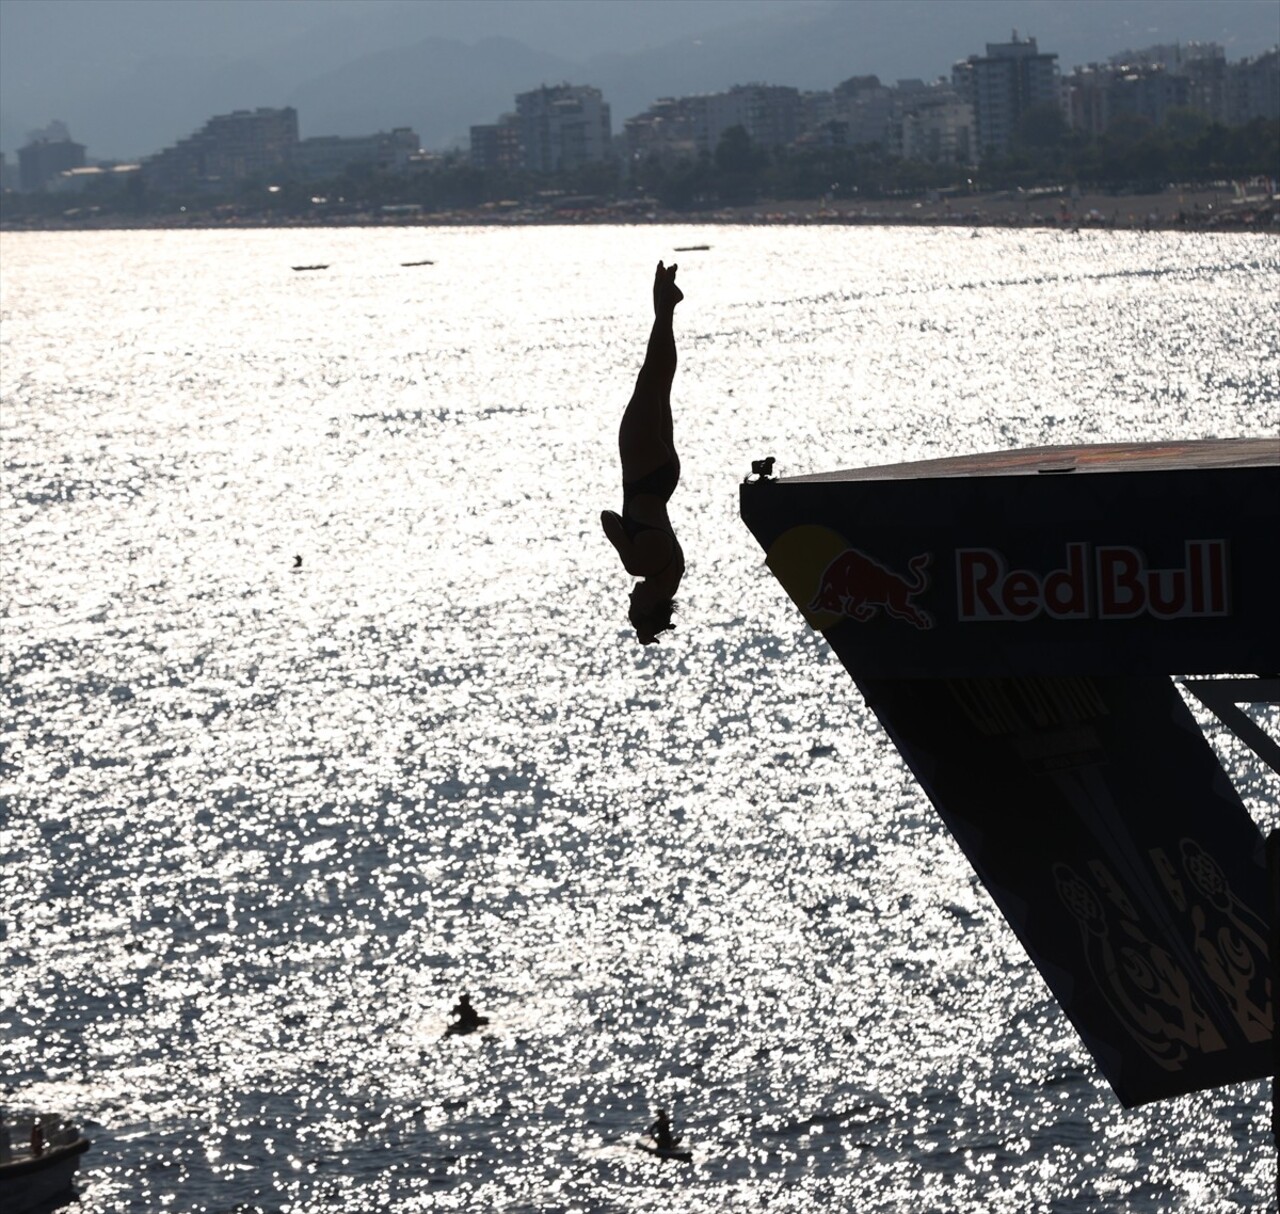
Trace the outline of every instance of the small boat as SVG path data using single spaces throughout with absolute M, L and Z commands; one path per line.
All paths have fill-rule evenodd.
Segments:
M 670 1159 L 685 1162 L 692 1162 L 692 1151 L 679 1145 L 679 1140 L 673 1145 L 669 1147 L 662 1146 L 652 1136 L 644 1135 L 637 1140 L 637 1145 L 642 1151 L 662 1159 Z
M 47 1147 L 38 1155 L 22 1154 L 0 1164 L 0 1207 L 8 1214 L 25 1214 L 29 1211 L 43 1210 L 71 1189 L 79 1158 L 89 1147 L 89 1141 L 81 1136 L 66 1143 Z
M 329 268 L 329 263 L 322 264 L 302 265 L 291 266 L 292 270 L 300 272 L 305 271 L 312 271 L 325 270 Z
M 415 261 L 400 263 L 402 267 L 413 267 L 434 265 L 434 261 L 430 260 L 421 260 L 419 261 Z
M 454 1022 L 448 1025 L 445 1031 L 445 1036 L 456 1035 L 467 1035 L 489 1024 L 489 1018 L 484 1016 L 478 1016 L 474 1023 Z

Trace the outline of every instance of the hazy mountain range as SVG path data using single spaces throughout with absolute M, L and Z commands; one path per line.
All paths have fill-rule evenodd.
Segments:
M 598 86 L 611 106 L 615 131 L 661 96 L 714 91 L 750 81 L 825 90 L 853 75 L 934 79 L 990 41 L 1007 41 L 1013 28 L 1058 55 L 1061 70 L 1161 42 L 1216 41 L 1232 60 L 1260 53 L 1280 41 L 1280 0 L 508 0 L 21 0 L 0 0 L 0 147 L 12 154 L 31 130 L 61 118 L 94 158 L 133 158 L 150 154 L 192 132 L 213 114 L 262 106 L 297 106 L 303 135 L 358 134 L 412 125 L 427 148 L 466 146 L 469 128 L 511 110 L 515 93 L 560 80 Z

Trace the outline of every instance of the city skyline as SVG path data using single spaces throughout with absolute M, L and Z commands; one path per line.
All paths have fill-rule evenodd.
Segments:
M 1169 130 L 1175 144 L 1216 127 L 1213 144 L 1230 143 L 1229 131 L 1263 119 L 1280 125 L 1280 49 L 1232 63 L 1218 44 L 1160 45 L 1126 52 L 1062 75 L 1056 56 L 1015 35 L 953 65 L 951 79 L 902 81 L 887 87 L 875 75 L 853 77 L 824 93 L 785 86 L 739 85 L 721 93 L 665 98 L 613 129 L 609 104 L 592 85 L 545 85 L 514 97 L 514 111 L 470 129 L 469 164 L 485 172 L 507 173 L 562 174 L 611 163 L 619 181 L 661 175 L 676 164 L 710 164 L 754 171 L 769 163 L 767 153 L 807 156 L 851 153 L 938 171 L 985 168 L 1032 154 L 1043 170 L 1045 149 L 1067 150 L 1061 139 L 1069 131 L 1086 142 L 1073 145 L 1077 152 L 1118 126 L 1122 144 Z M 157 198 L 190 191 L 218 193 L 255 179 L 277 193 L 285 183 L 328 181 L 354 171 L 404 176 L 458 168 L 454 156 L 424 149 L 410 126 L 359 136 L 300 136 L 299 114 L 293 107 L 260 107 L 212 117 L 190 136 L 139 163 L 86 167 L 85 147 L 73 141 L 64 123 L 54 122 L 19 151 L 19 182 L 0 156 L 5 187 L 27 193 L 120 187 L 130 175 Z M 1259 128 L 1246 137 L 1253 149 L 1241 159 L 1239 144 L 1230 157 L 1246 174 L 1263 173 L 1274 159 Z M 862 172 L 845 160 L 842 177 Z M 732 193 L 743 191 L 729 177 L 722 187 Z M 1161 144 L 1156 157 L 1167 160 L 1170 150 Z
M 1274 0 L 1164 3 L 1137 0 L 1125 6 L 1102 6 L 1082 0 L 1067 8 L 1054 0 L 961 0 L 928 6 L 937 29 L 901 30 L 919 4 L 837 4 L 808 0 L 784 7 L 766 0 L 664 3 L 664 27 L 635 35 L 642 6 L 620 0 L 604 9 L 585 0 L 576 5 L 575 39 L 562 31 L 537 33 L 527 14 L 555 15 L 561 0 L 510 8 L 498 0 L 483 6 L 382 0 L 362 5 L 358 22 L 349 3 L 244 6 L 229 0 L 216 7 L 223 24 L 202 50 L 219 59 L 222 75 L 197 72 L 190 58 L 164 63 L 174 13 L 209 24 L 209 6 L 199 1 L 164 7 L 170 18 L 132 50 L 155 52 L 150 60 L 124 55 L 116 66 L 134 70 L 132 90 L 115 91 L 117 124 L 134 112 L 133 137 L 103 134 L 113 106 L 99 98 L 90 115 L 79 110 L 75 86 L 65 86 L 65 104 L 55 111 L 57 82 L 83 78 L 89 94 L 102 71 L 77 73 L 81 37 L 112 12 L 137 18 L 140 6 L 127 0 L 98 0 L 89 7 L 72 0 L 0 0 L 0 148 L 12 156 L 30 131 L 62 119 L 95 160 L 141 159 L 190 134 L 212 114 L 265 105 L 295 105 L 306 135 L 356 135 L 410 125 L 431 151 L 466 146 L 469 126 L 496 120 L 519 91 L 569 79 L 599 87 L 613 109 L 617 127 L 662 97 L 714 92 L 750 80 L 807 89 L 831 89 L 847 77 L 870 72 L 890 83 L 904 76 L 932 80 L 948 74 L 953 64 L 1010 35 L 1010 18 L 1027 17 L 1022 30 L 1059 58 L 1060 71 L 1157 42 L 1217 41 L 1232 61 L 1274 46 L 1279 9 Z M 231 19 L 249 14 L 276 22 L 257 63 L 277 76 L 273 87 L 234 56 L 235 40 L 255 28 Z M 1078 31 L 1055 43 L 1052 32 L 1071 11 L 1088 14 L 1093 55 L 1076 61 L 1071 48 L 1082 46 Z M 528 38 L 485 38 L 469 44 L 456 39 L 485 32 L 483 22 L 509 12 L 525 15 L 510 28 Z M 300 42 L 280 41 L 286 16 L 325 16 L 327 32 L 308 26 Z M 50 14 L 64 18 L 63 35 L 37 56 L 29 48 Z M 632 53 L 603 53 L 609 42 L 599 20 L 606 11 L 616 27 L 612 37 L 634 39 Z M 833 30 L 845 45 L 807 58 L 797 48 L 833 40 Z M 406 44 L 369 52 L 368 48 L 386 43 L 386 19 Z M 566 51 L 587 53 L 581 64 L 544 50 L 558 40 Z M 449 34 L 410 44 L 407 39 L 429 27 Z M 752 73 L 767 48 L 778 70 Z M 1116 7 L 1127 16 L 1119 26 L 1101 19 Z M 42 83 L 43 95 L 29 87 L 36 66 Z M 935 60 L 912 72 L 901 69 L 928 56 Z M 148 129 L 167 132 L 160 142 L 146 142 Z M 344 35 L 341 51 L 330 44 L 335 31 Z M 665 33 L 684 40 L 662 47 Z M 950 51 L 940 50 L 939 39 L 950 39 Z M 89 28 L 79 24 L 92 11 Z
M 1082 99 L 1074 94 L 1082 88 L 1092 93 L 1100 87 L 1096 65 L 1077 65 L 1074 69 L 1064 70 L 1052 51 L 1037 50 L 1036 38 L 1030 37 L 1020 40 L 1015 31 L 1011 43 L 986 45 L 986 55 L 973 54 L 953 65 L 951 79 L 939 78 L 934 81 L 900 81 L 889 85 L 872 76 L 851 78 L 836 88 L 835 92 L 865 93 L 870 86 L 897 115 L 925 106 L 925 111 L 937 109 L 937 103 L 923 100 L 931 92 L 954 97 L 958 84 L 962 96 L 974 90 L 973 82 L 960 83 L 965 69 L 972 70 L 975 63 L 990 61 L 986 57 L 995 52 L 998 61 L 1011 54 L 1016 59 L 1028 51 L 1042 80 L 1035 86 L 1025 84 L 1015 88 L 1012 94 L 1037 89 L 1039 94 L 1024 104 L 1058 104 L 1070 126 L 1083 128 L 1092 127 L 1092 133 L 1098 133 L 1111 120 L 1103 114 L 1100 126 L 1098 113 L 1082 116 Z M 520 110 L 530 96 L 548 92 L 596 95 L 595 104 L 603 108 L 602 143 L 585 160 L 603 159 L 611 153 L 611 141 L 634 143 L 634 124 L 646 125 L 657 118 L 659 124 L 671 124 L 678 110 L 687 109 L 687 102 L 714 102 L 718 96 L 730 102 L 730 107 L 714 125 L 713 133 L 704 132 L 700 142 L 702 151 L 713 151 L 720 131 L 736 123 L 745 126 L 755 141 L 760 138 L 742 107 L 745 101 L 733 101 L 733 95 L 795 95 L 796 100 L 786 102 L 787 108 L 797 105 L 810 111 L 810 122 L 797 124 L 796 116 L 781 120 L 787 128 L 796 127 L 789 137 L 771 137 L 760 140 L 766 147 L 790 142 L 795 133 L 813 132 L 815 116 L 824 107 L 819 99 L 830 92 L 808 92 L 801 103 L 799 91 L 789 86 L 752 86 L 736 85 L 717 95 L 704 93 L 673 99 L 660 99 L 639 114 L 620 119 L 611 131 L 608 100 L 593 86 L 579 86 L 562 83 L 557 86 L 539 86 L 538 90 L 513 97 L 516 110 Z M 446 150 L 421 149 L 419 138 L 410 126 L 400 125 L 390 131 L 368 132 L 359 136 L 311 136 L 300 142 L 298 135 L 299 115 L 291 107 L 280 110 L 259 107 L 258 114 L 291 114 L 294 168 L 301 170 L 303 177 L 317 177 L 316 164 L 330 164 L 336 171 L 339 160 L 368 155 L 375 162 L 403 171 L 416 151 L 435 156 Z M 1012 132 L 1012 115 L 996 119 L 998 131 L 991 127 L 992 118 L 983 119 L 980 109 L 977 118 L 978 130 L 973 132 L 973 148 L 969 147 L 970 133 L 960 134 L 964 147 L 953 147 L 946 159 L 974 163 L 983 157 L 979 150 L 1005 151 Z M 29 133 L 27 145 L 18 150 L 23 157 L 39 155 L 41 147 L 48 146 L 53 161 L 63 146 L 76 150 L 79 158 L 55 168 L 76 168 L 79 164 L 100 162 L 110 165 L 119 162 L 86 156 L 84 146 L 73 142 L 66 124 L 55 118 L 45 129 Z M 493 168 L 501 162 L 517 167 L 516 162 L 491 153 L 477 161 L 477 137 L 485 137 L 488 143 L 516 120 L 517 114 L 508 112 L 500 116 L 497 124 L 483 123 L 472 124 L 468 146 L 457 151 L 470 152 L 472 163 Z M 1158 124 L 1162 119 L 1161 114 L 1172 105 L 1189 105 L 1209 111 L 1210 107 L 1194 100 L 1195 90 L 1170 91 L 1166 84 L 1160 91 L 1161 99 L 1142 99 L 1135 110 L 1133 100 L 1123 102 L 1124 110 L 1139 114 L 1155 105 L 1162 113 L 1147 113 Z M 1109 78 L 1113 86 L 1117 78 L 1116 65 L 1129 64 L 1143 72 L 1151 67 L 1151 57 L 1179 51 L 1179 46 L 1135 47 L 1128 52 L 1112 55 L 1112 67 L 1101 74 L 1104 82 Z M 170 146 L 140 158 L 143 165 L 168 158 L 181 147 L 189 145 L 213 125 L 242 117 L 253 120 L 252 110 L 238 109 L 231 114 L 214 115 L 199 129 Z M 1187 59 L 1201 58 L 1232 66 L 1219 45 L 1187 44 Z M 1236 65 L 1264 63 L 1274 58 L 1275 50 L 1258 59 L 1236 60 Z M 853 142 L 882 142 L 882 135 L 865 132 Z M 525 165 L 548 173 L 557 166 L 547 161 Z M 1214 119 L 1226 118 L 1229 124 L 1245 115 L 1213 114 Z M 1166 65 L 1156 58 L 1156 76 L 1164 76 Z M 1174 73 L 1195 67 L 1190 61 L 1174 68 Z M 1095 108 L 1100 102 L 1083 99 L 1084 109 Z M 967 119 L 960 117 L 960 123 L 973 124 L 975 116 L 971 110 Z M 777 107 L 774 101 L 757 101 L 755 105 L 763 104 L 772 110 Z M 890 147 L 891 154 L 905 155 L 901 147 Z M 956 123 L 953 115 L 945 120 L 949 128 Z M 1130 86 L 1135 84 L 1132 74 L 1124 73 Z M 1273 63 L 1267 75 L 1268 82 L 1275 75 Z M 764 121 L 777 127 L 777 117 Z M 956 135 L 953 131 L 947 138 L 954 144 Z M 299 154 L 310 154 L 306 160 L 298 160 Z M 22 189 L 36 188 L 24 181 Z M 1275 91 L 1274 80 L 1268 87 Z M 700 121 L 704 126 L 708 119 L 704 117 Z M 637 151 L 632 146 L 628 154 Z M 731 116 L 740 112 L 741 118 Z M 599 116 L 593 122 L 600 124 Z

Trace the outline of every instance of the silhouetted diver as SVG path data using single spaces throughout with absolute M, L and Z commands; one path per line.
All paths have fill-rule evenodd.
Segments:
M 673 323 L 674 308 L 684 296 L 675 283 L 676 265 L 666 268 L 660 260 L 656 268 L 653 292 L 655 318 L 634 392 L 624 412 L 619 429 L 619 448 L 623 481 L 623 506 L 621 514 L 606 510 L 600 515 L 604 532 L 617 551 L 628 573 L 642 579 L 632 590 L 628 615 L 641 644 L 655 643 L 659 633 L 672 628 L 673 600 L 685 569 L 684 557 L 670 522 L 666 506 L 679 481 L 680 462 L 674 446 L 670 393 L 677 365 Z

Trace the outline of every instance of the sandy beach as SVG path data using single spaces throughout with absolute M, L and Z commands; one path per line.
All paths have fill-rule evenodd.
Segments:
M 1056 188 L 945 195 L 938 193 L 876 199 L 761 200 L 751 205 L 672 211 L 651 200 L 606 201 L 595 198 L 542 198 L 530 203 L 490 203 L 474 208 L 427 212 L 406 205 L 328 208 L 305 214 L 246 213 L 234 204 L 215 205 L 206 210 L 139 216 L 120 214 L 70 196 L 61 214 L 40 216 L 0 215 L 0 230 L 69 230 L 409 226 L 504 226 L 586 224 L 849 224 L 996 227 L 1100 228 L 1122 230 L 1243 230 L 1280 232 L 1280 197 L 1255 190 L 1242 194 L 1227 182 L 1216 188 L 1171 187 L 1159 193 L 1082 193 Z
M 705 218 L 739 222 L 860 223 L 1018 227 L 1098 227 L 1128 229 L 1214 228 L 1280 230 L 1280 201 L 1261 192 L 1239 197 L 1233 188 L 1226 186 L 1216 189 L 1174 187 L 1159 193 L 1127 194 L 1074 193 L 1064 190 L 1004 191 L 978 194 L 868 200 L 823 200 L 815 202 L 765 203 L 719 211 Z

